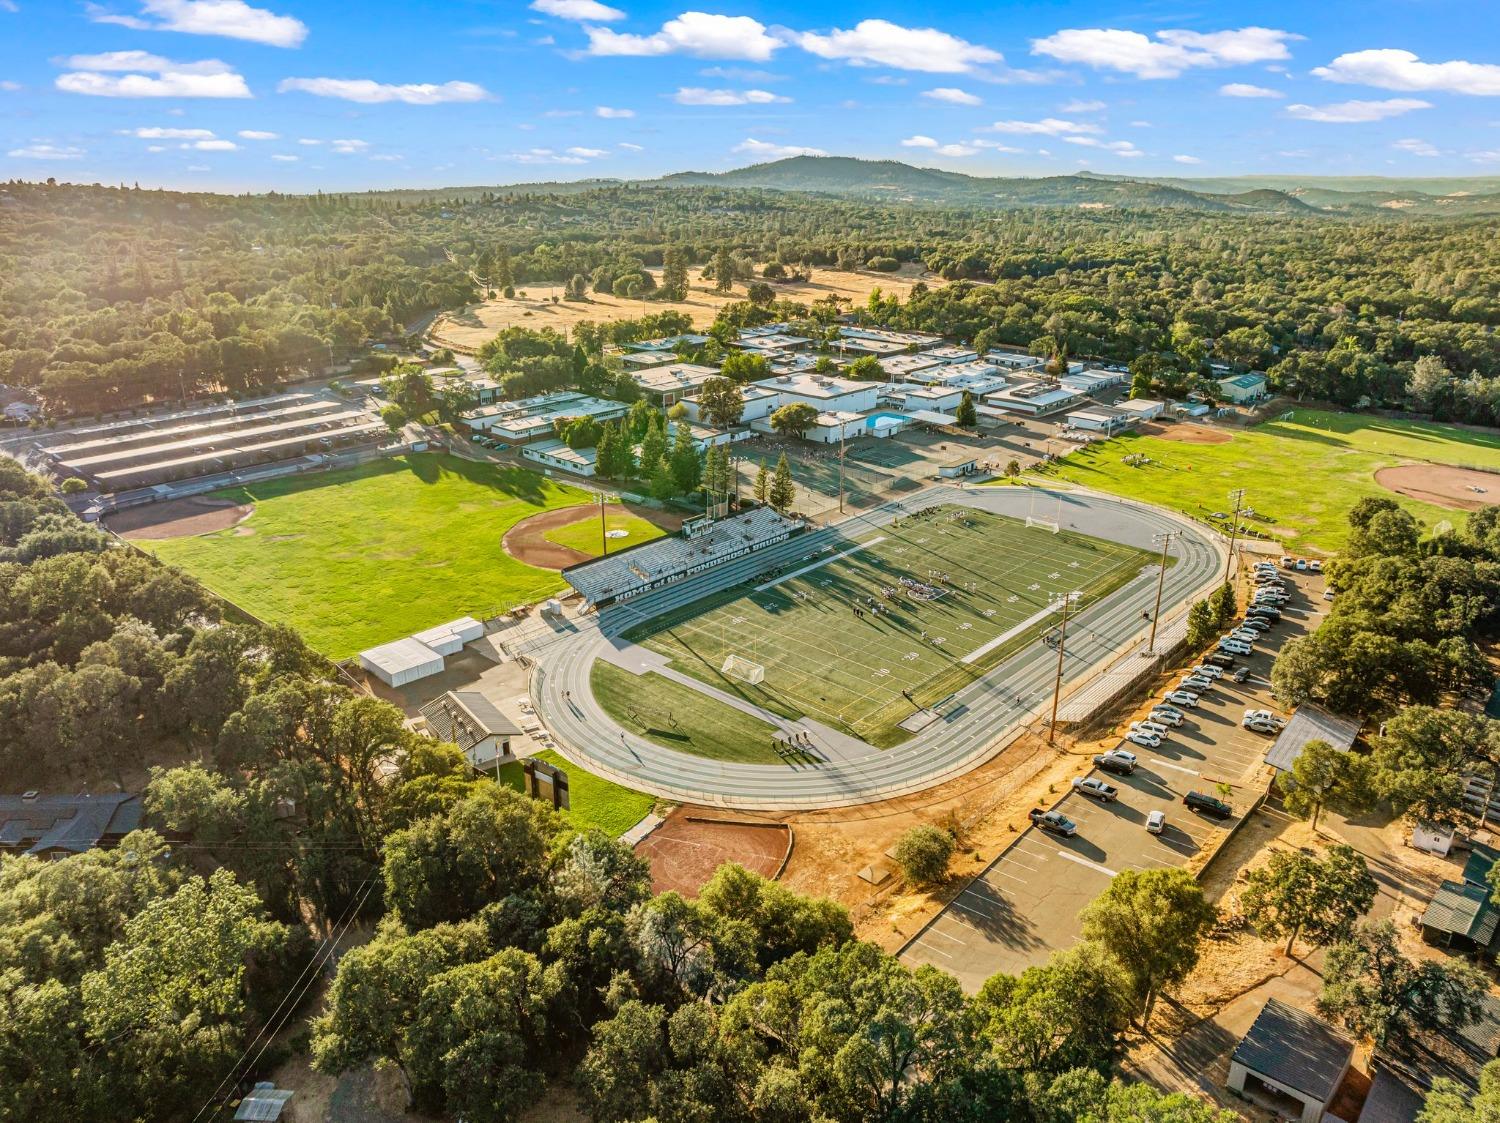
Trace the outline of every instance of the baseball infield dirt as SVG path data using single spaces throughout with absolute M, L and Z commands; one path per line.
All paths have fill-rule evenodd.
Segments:
M 254 512 L 254 504 L 236 504 L 230 501 L 199 496 L 130 508 L 106 516 L 104 523 L 111 530 L 128 540 L 158 540 L 204 534 L 234 527 Z
M 599 519 L 599 509 L 596 505 L 586 504 L 547 511 L 515 524 L 503 537 L 503 549 L 521 563 L 541 568 L 559 570 L 590 559 L 594 556 L 548 540 L 547 533 L 582 521 Z M 620 504 L 608 504 L 606 508 L 606 516 L 630 514 L 651 522 L 669 533 L 680 530 L 682 518 L 649 508 Z
M 1437 464 L 1408 464 L 1379 469 L 1375 474 L 1376 482 L 1387 489 L 1402 495 L 1450 509 L 1474 510 L 1500 501 L 1500 474 Z
M 1161 439 L 1181 443 L 1207 445 L 1228 443 L 1232 438 L 1231 433 L 1201 425 L 1186 423 L 1166 424 L 1150 424 L 1142 426 L 1142 432 Z

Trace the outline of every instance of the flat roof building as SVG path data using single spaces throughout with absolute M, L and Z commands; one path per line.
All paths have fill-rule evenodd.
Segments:
M 941 361 L 926 354 L 902 354 L 886 355 L 878 360 L 881 367 L 891 380 L 903 380 L 911 378 L 919 372 L 939 373 L 942 368 Z
M 1113 404 L 1115 409 L 1133 414 L 1141 421 L 1151 420 L 1164 414 L 1166 410 L 1166 403 L 1160 400 L 1144 399 L 1124 399 Z
M 1067 427 L 1085 431 L 1098 432 L 1109 437 L 1134 425 L 1138 419 L 1133 414 L 1103 406 L 1092 405 L 1081 409 L 1069 412 L 1066 416 Z
M 665 365 L 634 373 L 633 378 L 646 396 L 661 405 L 670 405 L 699 389 L 708 379 L 720 376 L 718 368 L 688 363 L 671 363 Z
M 876 406 L 881 384 L 841 378 L 813 373 L 801 373 L 760 380 L 755 385 L 774 391 L 782 396 L 782 404 L 801 401 L 823 410 L 860 412 L 872 409 Z
M 529 444 L 521 448 L 521 455 L 526 459 L 584 477 L 595 476 L 597 465 L 597 449 L 592 447 L 573 449 L 560 439 L 554 438 Z
M 464 422 L 471 428 L 491 435 L 512 444 L 521 444 L 554 436 L 558 421 L 579 417 L 590 417 L 601 422 L 624 416 L 629 408 L 623 403 L 568 391 L 563 391 L 497 403 L 464 413 Z
M 358 657 L 361 666 L 388 686 L 399 687 L 440 672 L 445 668 L 443 656 L 414 637 L 405 637 L 361 652 Z
M 1072 407 L 1085 399 L 1085 394 L 1054 381 L 1015 382 L 1003 389 L 987 395 L 985 400 L 989 405 L 1015 413 L 1031 416 L 1045 416 Z
M 470 616 L 465 616 L 416 633 L 412 637 L 443 656 L 459 653 L 465 644 L 481 638 L 485 635 L 485 628 L 482 622 Z

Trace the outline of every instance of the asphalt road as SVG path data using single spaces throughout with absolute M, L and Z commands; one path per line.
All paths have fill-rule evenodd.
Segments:
M 1056 654 L 1037 642 L 956 695 L 943 709 L 944 716 L 897 748 L 802 767 L 724 763 L 678 752 L 626 733 L 594 702 L 589 689 L 589 672 L 595 658 L 634 624 L 736 584 L 829 544 L 847 545 L 908 510 L 936 503 L 964 504 L 1024 518 L 1035 496 L 1061 496 L 1048 502 L 1066 527 L 1150 549 L 1152 534 L 1169 529 L 1183 532 L 1171 546 L 1178 563 L 1168 568 L 1162 603 L 1165 618 L 1214 581 L 1223 564 L 1223 549 L 1209 531 L 1166 512 L 1082 493 L 1050 493 L 1030 488 L 934 487 L 835 526 L 811 530 L 781 544 L 592 616 L 538 628 L 529 639 L 506 644 L 537 662 L 531 690 L 536 708 L 566 757 L 638 789 L 669 798 L 764 810 L 848 806 L 931 786 L 971 766 L 1042 711 L 1050 699 Z M 1155 593 L 1154 567 L 1069 622 L 1067 682 L 1085 680 L 1107 659 L 1143 637 L 1142 610 L 1150 607 Z
M 1242 664 L 1251 667 L 1251 679 L 1239 686 L 1225 676 L 1157 750 L 1123 744 L 1140 757 L 1140 766 L 1128 777 L 1091 771 L 1119 789 L 1118 799 L 1107 804 L 1071 791 L 1056 807 L 1079 826 L 1076 836 L 1067 839 L 1030 827 L 902 950 L 901 959 L 911 967 L 928 962 L 956 975 L 971 993 L 995 973 L 1017 974 L 1081 940 L 1079 913 L 1120 871 L 1185 866 L 1202 850 L 1213 845 L 1237 820 L 1220 823 L 1192 813 L 1180 800 L 1192 789 L 1212 795 L 1220 781 L 1236 785 L 1229 801 L 1242 813 L 1264 789 L 1264 755 L 1273 738 L 1248 731 L 1239 724 L 1246 709 L 1269 709 L 1285 717 L 1270 696 L 1268 676 L 1273 656 L 1288 639 L 1313 629 L 1324 606 L 1322 578 L 1289 574 L 1291 598 L 1280 621 Z M 1165 812 L 1168 829 L 1159 837 L 1144 831 L 1145 820 L 1154 809 Z

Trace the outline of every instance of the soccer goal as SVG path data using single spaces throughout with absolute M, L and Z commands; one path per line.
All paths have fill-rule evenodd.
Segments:
M 729 654 L 724 662 L 720 672 L 727 676 L 731 677 L 752 685 L 760 684 L 764 680 L 765 672 L 764 666 L 739 655 Z
M 1061 498 L 1057 499 L 1056 507 L 1053 518 L 1046 517 L 1045 513 L 1040 515 L 1037 512 L 1037 497 L 1034 491 L 1030 498 L 1029 510 L 1025 520 L 1025 525 L 1029 528 L 1034 527 L 1050 531 L 1055 534 L 1060 533 L 1060 516 Z

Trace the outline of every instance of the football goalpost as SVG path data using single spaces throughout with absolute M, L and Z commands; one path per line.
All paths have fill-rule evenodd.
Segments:
M 1055 534 L 1060 533 L 1061 496 L 1056 497 L 1054 509 L 1050 518 L 1046 517 L 1045 512 L 1039 516 L 1037 512 L 1037 494 L 1034 490 L 1030 496 L 1030 504 L 1028 513 L 1025 520 L 1025 524 L 1028 528 L 1035 527 L 1047 530 Z
M 729 677 L 737 679 L 751 685 L 761 684 L 766 676 L 764 666 L 745 657 L 735 654 L 728 654 L 721 668 L 721 673 Z

